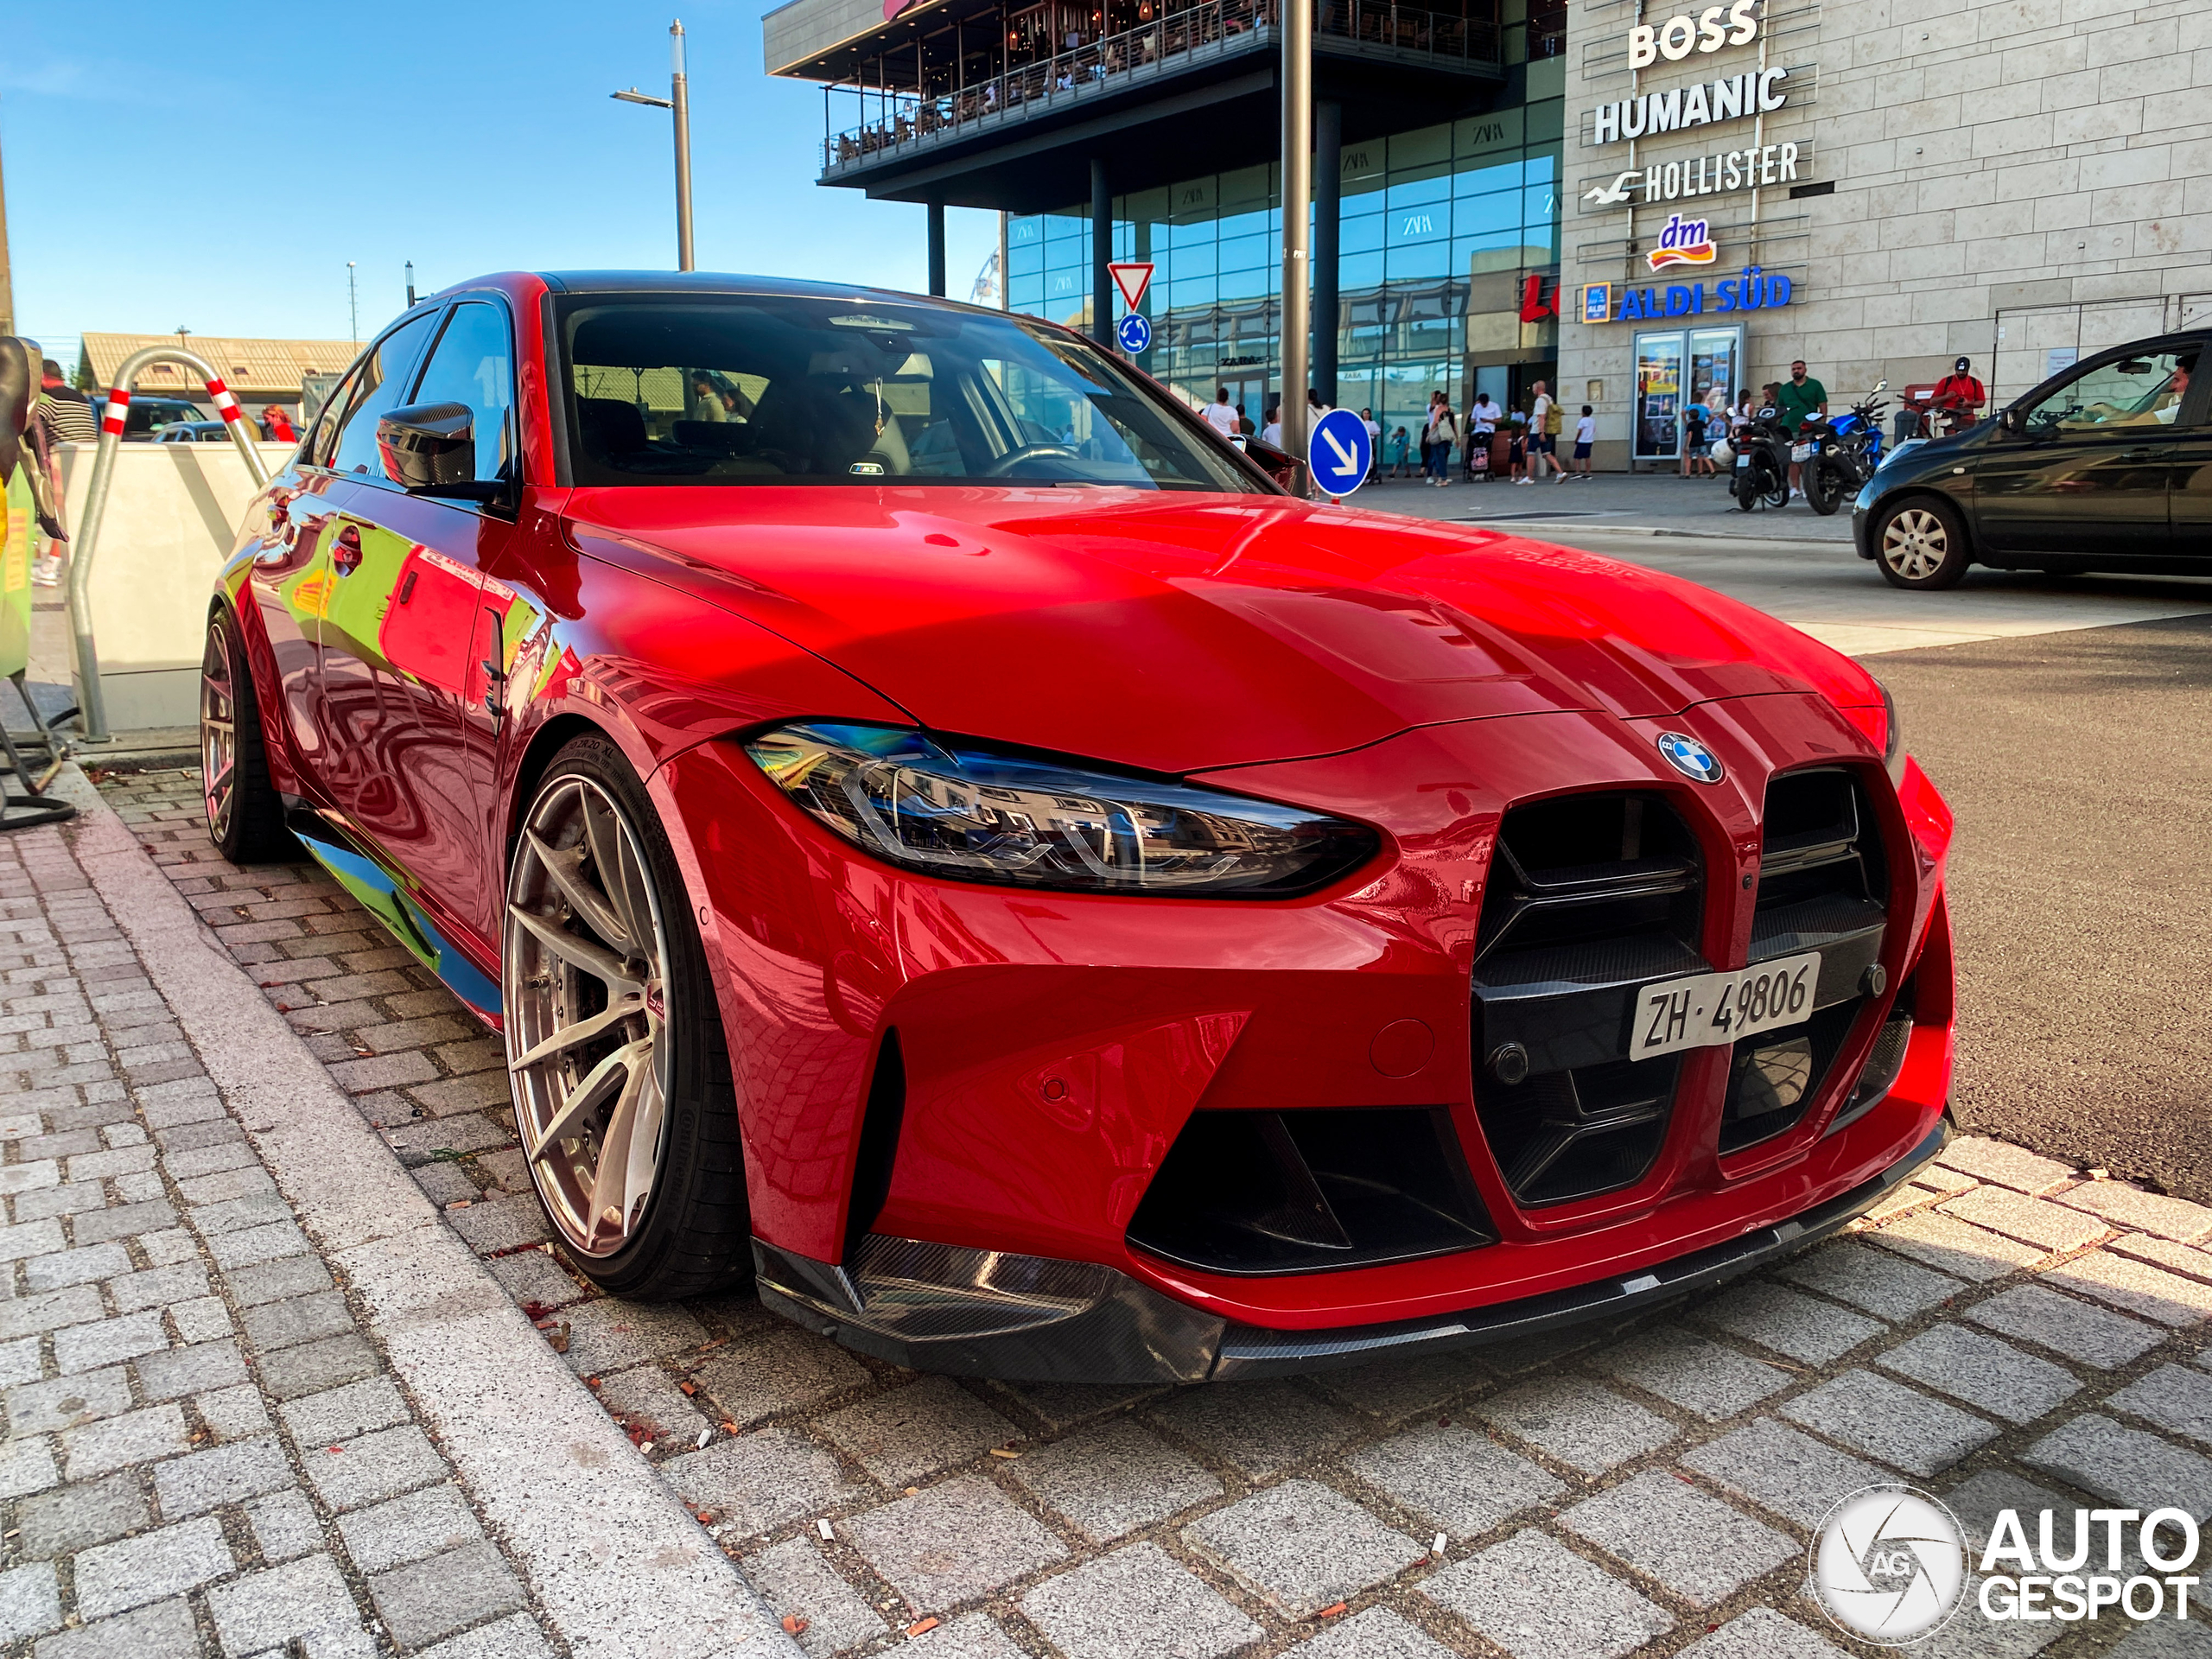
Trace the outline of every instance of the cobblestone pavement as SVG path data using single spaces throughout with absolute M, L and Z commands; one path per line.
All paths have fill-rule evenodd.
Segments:
M 70 851 L 63 829 L 0 837 L 0 1373 L 8 1430 L 0 1451 L 0 1649 L 50 1659 L 156 1659 L 190 1655 L 429 1653 L 444 1659 L 516 1659 L 550 1654 L 521 1582 L 349 1305 Z
M 474 1249 L 815 1656 L 905 1647 L 918 1659 L 1299 1655 L 1299 1659 L 1694 1653 L 1702 1659 L 1858 1651 L 1802 1594 L 1807 1540 L 1832 1503 L 1864 1484 L 1908 1478 L 1942 1495 L 1973 1530 L 2005 1507 L 2180 1506 L 2212 1516 L 2211 1211 L 1986 1140 L 1965 1140 L 1844 1238 L 1636 1328 L 1283 1382 L 1182 1390 L 1013 1386 L 918 1376 L 847 1352 L 772 1318 L 745 1295 L 666 1307 L 599 1299 L 552 1253 L 512 1135 L 497 1049 L 437 985 L 310 864 L 230 870 L 200 832 L 194 780 L 176 773 L 108 779 L 107 798 Z M 2101 1652 L 2125 1635 L 2126 1659 L 2212 1655 L 2203 1625 L 1989 1624 L 1970 1608 L 1920 1652 L 1945 1656 Z M 38 1225 L 60 1178 L 19 1173 L 118 1154 L 11 1142 L 16 1228 Z M 0 1593 L 0 1629 L 12 1636 L 48 1614 L 53 1569 L 34 1561 Z M 364 1619 L 384 1560 L 316 1555 Z M 6 1006 L 24 1041 L 55 1027 L 43 1002 Z M 31 1555 L 34 1494 L 16 1505 L 11 1560 Z M 54 1476 L 10 1445 L 11 1492 Z M 26 1264 L 12 1311 L 55 1295 Z M 18 1389 L 10 1414 L 54 1409 Z M 75 1094 L 51 1109 L 101 1121 Z M 73 1535 L 44 1545 L 51 1559 L 86 1547 Z

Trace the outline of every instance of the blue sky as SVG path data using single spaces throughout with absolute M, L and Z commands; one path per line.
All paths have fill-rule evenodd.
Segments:
M 668 22 L 682 15 L 690 46 L 697 262 L 702 268 L 924 287 L 925 210 L 817 186 L 823 94 L 811 84 L 772 79 L 762 72 L 761 0 L 694 5 L 673 0 L 455 0 L 419 6 L 100 3 L 100 0 L 13 0 L 0 52 L 0 136 L 18 329 L 54 347 L 88 330 L 348 338 L 346 261 L 356 261 L 365 335 L 403 308 L 404 262 L 412 258 L 423 291 L 497 268 L 674 267 L 671 118 L 608 97 L 626 86 L 666 96 Z M 963 297 L 997 241 L 996 215 L 954 210 L 949 216 L 949 287 Z

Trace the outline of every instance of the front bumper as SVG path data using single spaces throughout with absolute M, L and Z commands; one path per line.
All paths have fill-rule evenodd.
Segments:
M 759 1294 L 769 1308 L 842 1344 L 912 1369 L 1021 1381 L 1138 1384 L 1255 1379 L 1504 1342 L 1580 1323 L 1624 1319 L 1757 1270 L 1838 1231 L 1938 1154 L 1955 1133 L 1948 1109 L 1908 1153 L 1865 1181 L 1797 1215 L 1624 1275 L 1462 1312 L 1389 1323 L 1312 1330 L 1279 1330 L 1224 1319 L 1168 1298 L 1111 1268 L 869 1235 L 845 1267 L 828 1267 L 755 1239 Z

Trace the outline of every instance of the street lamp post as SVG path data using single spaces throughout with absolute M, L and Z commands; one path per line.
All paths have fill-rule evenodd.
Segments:
M 1283 449 L 1303 462 L 1308 439 L 1306 390 L 1309 383 L 1309 337 L 1311 317 L 1310 207 L 1312 194 L 1313 103 L 1312 95 L 1313 0 L 1284 0 L 1281 9 L 1282 36 L 1282 156 L 1281 435 Z
M 610 95 L 617 100 L 671 110 L 673 118 L 679 271 L 696 270 L 693 248 L 690 150 L 684 30 L 679 19 L 673 22 L 670 29 L 672 62 L 671 96 L 665 99 L 641 92 L 635 86 Z

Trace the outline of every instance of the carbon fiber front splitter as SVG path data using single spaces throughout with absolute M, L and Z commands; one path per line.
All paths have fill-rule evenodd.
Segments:
M 1948 1110 L 1928 1135 L 1898 1162 L 1835 1198 L 1795 1217 L 1623 1277 L 1459 1313 L 1368 1326 L 1285 1331 L 1233 1323 L 1174 1301 L 1111 1268 L 868 1235 L 843 1265 L 820 1262 L 754 1240 L 759 1294 L 770 1309 L 850 1347 L 915 1370 L 1018 1381 L 1128 1383 L 1251 1379 L 1351 1366 L 1385 1357 L 1503 1342 L 1590 1320 L 1617 1320 L 1755 1271 L 1841 1229 L 1941 1152 L 1955 1133 Z

